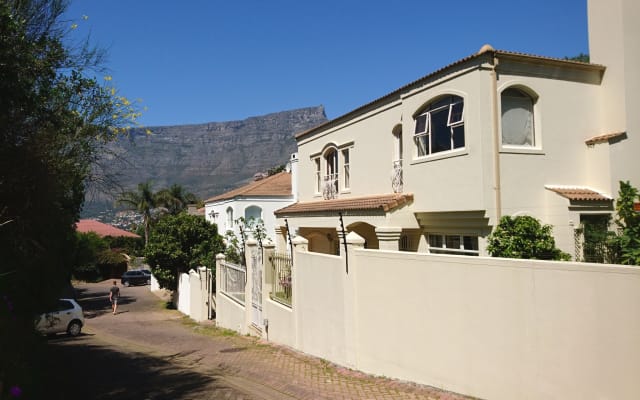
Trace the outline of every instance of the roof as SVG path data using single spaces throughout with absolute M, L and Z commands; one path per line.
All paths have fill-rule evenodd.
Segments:
M 296 214 L 324 212 L 351 211 L 368 211 L 377 210 L 385 212 L 391 211 L 413 201 L 413 194 L 399 193 L 388 194 L 360 197 L 344 198 L 306 202 L 299 202 L 275 211 L 276 215 L 280 216 Z
M 586 70 L 600 71 L 602 74 L 606 68 L 601 65 L 570 60 L 521 53 L 494 49 L 489 45 L 484 45 L 478 52 L 454 62 L 408 84 L 392 92 L 377 99 L 341 116 L 310 129 L 296 134 L 295 138 L 298 140 L 304 137 L 344 122 L 360 114 L 373 107 L 377 107 L 392 101 L 400 99 L 401 95 L 432 80 L 441 75 L 445 74 L 466 63 L 476 60 L 489 59 L 493 62 L 492 58 L 497 57 L 509 60 L 530 62 L 549 65 L 557 67 L 562 66 L 571 67 Z
M 626 135 L 626 132 L 616 132 L 614 133 L 609 133 L 596 136 L 586 140 L 585 143 L 590 146 L 595 144 L 600 143 L 608 142 L 613 139 L 621 138 Z
M 77 232 L 86 233 L 93 232 L 102 237 L 110 236 L 113 237 L 127 237 L 140 238 L 140 236 L 134 233 L 114 227 L 114 226 L 100 222 L 100 221 L 89 219 L 81 219 L 76 225 Z
M 285 197 L 292 196 L 292 192 L 291 173 L 285 172 L 281 172 L 253 182 L 246 185 L 222 194 L 205 200 L 206 203 L 231 199 L 236 197 L 259 196 L 268 196 Z
M 592 189 L 584 187 L 574 187 L 552 186 L 544 186 L 548 189 L 571 201 L 612 201 L 612 198 L 596 191 Z

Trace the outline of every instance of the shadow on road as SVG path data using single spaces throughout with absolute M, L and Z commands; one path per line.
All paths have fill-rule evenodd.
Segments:
M 226 389 L 216 379 L 173 364 L 165 360 L 140 353 L 126 353 L 91 343 L 91 337 L 78 337 L 77 340 L 50 341 L 44 369 L 48 372 L 44 387 L 50 388 L 46 391 L 48 400 L 59 399 L 169 399 L 173 400 L 201 398 L 209 398 L 213 391 Z

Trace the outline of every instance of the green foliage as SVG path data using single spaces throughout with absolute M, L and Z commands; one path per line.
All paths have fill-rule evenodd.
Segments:
M 177 215 L 166 215 L 159 219 L 152 229 L 148 244 L 144 251 L 145 257 L 161 287 L 174 291 L 177 287 L 177 277 L 179 273 L 202 266 L 215 270 L 215 255 L 223 251 L 224 247 L 222 237 L 218 234 L 216 225 L 209 223 L 201 217 L 181 213 Z
M 576 56 L 570 57 L 564 57 L 565 60 L 582 62 L 587 63 L 591 62 L 590 61 L 590 57 L 589 54 L 588 54 L 581 53 Z
M 569 260 L 570 256 L 555 247 L 555 241 L 551 233 L 553 228 L 549 225 L 543 225 L 535 218 L 528 216 L 503 216 L 498 225 L 488 238 L 488 252 L 494 257 L 525 259 L 558 260 Z
M 23 345 L 33 330 L 33 314 L 54 302 L 68 283 L 77 254 L 77 239 L 74 226 L 79 217 L 87 182 L 96 180 L 94 164 L 104 150 L 104 145 L 118 134 L 128 118 L 114 99 L 112 89 L 101 86 L 91 75 L 99 68 L 100 54 L 86 43 L 75 46 L 67 45 L 66 36 L 71 28 L 62 18 L 67 2 L 60 0 L 2 0 L 0 4 L 0 248 L 3 258 L 0 268 L 0 298 L 11 306 L 0 313 L 0 387 L 6 390 L 32 373 L 34 365 L 29 359 L 33 347 Z
M 617 243 L 620 249 L 620 263 L 627 265 L 640 265 L 640 212 L 634 211 L 634 203 L 638 201 L 639 191 L 628 182 L 620 182 L 619 196 L 616 205 L 617 216 L 616 222 L 620 229 L 620 233 L 617 239 Z
M 282 164 L 277 166 L 268 169 L 267 173 L 269 177 L 278 173 L 286 170 L 286 164 Z
M 611 219 L 611 215 L 587 215 L 581 216 L 581 225 L 576 232 L 582 235 L 584 240 L 582 251 L 583 261 L 595 263 L 619 263 L 620 251 L 616 233 L 609 230 L 610 223 Z
M 127 191 L 120 194 L 116 200 L 116 205 L 123 206 L 128 209 L 137 211 L 142 215 L 143 219 L 145 246 L 148 244 L 152 214 L 153 209 L 158 206 L 157 196 L 153 190 L 151 180 L 143 183 L 139 183 L 136 191 Z
M 198 198 L 192 193 L 184 191 L 186 190 L 180 185 L 174 184 L 169 187 L 161 190 L 156 194 L 156 198 L 159 205 L 165 207 L 170 214 L 175 215 L 187 209 L 189 204 L 195 204 L 199 202 Z
M 124 253 L 133 256 L 141 255 L 144 244 L 143 239 L 134 237 L 127 237 L 121 236 L 119 237 L 108 237 L 104 238 L 108 244 L 110 249 L 120 249 Z

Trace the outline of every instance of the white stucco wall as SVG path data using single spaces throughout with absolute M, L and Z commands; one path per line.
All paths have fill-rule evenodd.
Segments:
M 251 198 L 238 198 L 212 203 L 205 204 L 205 217 L 207 221 L 217 224 L 219 234 L 224 235 L 229 230 L 233 230 L 238 238 L 240 234 L 238 225 L 235 222 L 232 227 L 227 224 L 227 210 L 230 206 L 233 210 L 233 216 L 234 220 L 240 217 L 245 217 L 245 211 L 248 207 L 257 206 L 262 209 L 262 217 L 268 237 L 273 241 L 276 236 L 275 232 L 276 222 L 274 211 L 284 207 L 293 203 L 293 197 L 287 198 L 277 198 L 255 197 Z M 218 217 L 214 220 L 211 213 L 217 213 Z

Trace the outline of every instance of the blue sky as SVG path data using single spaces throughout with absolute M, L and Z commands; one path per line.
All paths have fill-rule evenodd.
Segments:
M 92 43 L 107 49 L 109 55 L 106 65 L 120 94 L 132 99 L 141 98 L 147 109 L 141 121 L 146 126 L 156 126 L 237 120 L 284 110 L 323 105 L 329 118 L 335 118 L 476 51 L 487 42 L 497 49 L 555 57 L 572 56 L 588 52 L 586 0 L 515 0 L 457 1 L 405 0 L 385 1 L 327 0 L 311 2 L 300 0 L 245 1 L 191 0 L 178 1 L 160 0 L 73 0 L 66 16 L 70 23 L 79 24 L 73 34 L 90 35 Z

